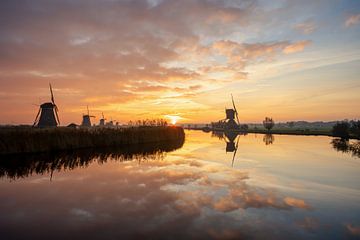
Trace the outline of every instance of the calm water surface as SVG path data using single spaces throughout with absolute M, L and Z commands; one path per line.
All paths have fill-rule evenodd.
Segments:
M 229 137 L 233 142 L 223 136 L 197 131 L 187 131 L 186 141 L 182 147 L 173 151 L 174 146 L 162 151 L 151 150 L 140 153 L 84 153 L 53 158 L 36 156 L 29 159 L 5 159 L 0 161 L 0 239 L 125 239 L 320 239 L 356 239 L 360 237 L 360 158 L 355 154 L 334 150 L 330 137 L 270 135 L 251 134 Z

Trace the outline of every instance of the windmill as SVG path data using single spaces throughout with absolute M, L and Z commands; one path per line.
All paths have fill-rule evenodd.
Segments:
M 106 126 L 112 127 L 114 124 L 113 125 L 114 122 L 112 118 L 113 117 L 110 117 L 110 121 L 106 123 Z M 115 119 L 115 121 L 116 121 L 116 120 Z
M 105 126 L 105 122 L 107 119 L 106 120 L 102 111 L 102 118 L 100 120 L 99 125 L 101 126 Z
M 226 121 L 225 128 L 226 129 L 230 130 L 234 129 L 238 129 L 240 124 L 238 116 L 238 114 L 233 98 L 232 93 L 231 95 L 233 107 L 233 109 L 225 109 L 226 116 L 225 123 Z M 235 116 L 237 121 L 236 123 L 235 121 Z
M 51 96 L 51 102 L 48 102 L 41 104 L 38 112 L 35 119 L 33 126 L 36 126 L 41 128 L 48 127 L 55 127 L 59 125 L 60 125 L 60 123 L 58 115 L 58 108 L 56 104 L 55 103 L 54 97 L 51 84 L 49 83 L 50 90 Z
M 94 118 L 96 117 L 89 114 L 89 109 L 87 105 L 87 114 L 83 115 L 83 118 L 81 126 L 84 127 L 91 127 L 91 122 L 90 118 Z

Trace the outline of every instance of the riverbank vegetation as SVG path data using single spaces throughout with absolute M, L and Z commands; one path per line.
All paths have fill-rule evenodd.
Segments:
M 360 120 L 353 120 L 349 121 L 345 120 L 346 121 L 334 122 L 318 122 L 310 123 L 302 121 L 298 122 L 277 123 L 273 125 L 270 129 L 265 126 L 265 120 L 262 127 L 261 125 L 249 124 L 246 132 L 251 133 L 275 134 L 298 135 L 318 135 L 331 136 L 338 137 L 346 139 L 360 139 Z
M 127 146 L 137 144 L 142 144 L 169 141 L 175 141 L 184 140 L 185 136 L 183 129 L 181 127 L 153 126 L 154 127 L 146 126 L 148 127 L 112 128 L 82 128 L 78 129 L 61 127 L 62 128 L 47 128 L 43 129 L 33 128 L 8 128 L 0 129 L 0 154 L 26 153 L 41 152 L 46 152 L 66 150 L 86 148 L 95 148 L 110 147 Z
M 5 155 L 0 155 L 0 178 L 7 178 L 14 179 L 28 177 L 34 174 L 52 174 L 52 172 L 56 172 L 75 169 L 81 167 L 83 168 L 88 166 L 94 162 L 101 164 L 111 161 L 116 161 L 121 162 L 134 160 L 139 162 L 151 160 L 159 160 L 165 157 L 166 153 L 181 148 L 184 143 L 184 139 L 179 138 L 178 140 L 152 143 L 130 145 L 125 147 L 99 148 L 90 148 L 73 150 L 69 150 L 57 152 L 33 153 Z

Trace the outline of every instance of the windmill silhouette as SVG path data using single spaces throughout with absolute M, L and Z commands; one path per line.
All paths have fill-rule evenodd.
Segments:
M 83 118 L 81 126 L 86 127 L 91 127 L 91 122 L 90 118 L 95 118 L 95 116 L 92 116 L 90 115 L 88 105 L 87 107 L 87 114 L 83 115 Z
M 101 126 L 105 126 L 105 122 L 107 119 L 106 120 L 102 111 L 102 118 L 100 120 L 99 125 Z
M 49 83 L 50 90 L 51 96 L 51 102 L 48 102 L 41 104 L 35 119 L 33 126 L 36 126 L 41 128 L 48 127 L 56 127 L 61 124 L 60 123 L 58 115 L 58 108 L 56 104 L 55 103 L 54 97 L 51 84 Z

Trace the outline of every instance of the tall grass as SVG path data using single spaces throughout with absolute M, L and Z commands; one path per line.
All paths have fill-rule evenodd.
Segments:
M 185 135 L 183 129 L 179 127 L 134 127 L 130 128 L 117 129 L 107 128 L 86 128 L 82 129 L 60 128 L 43 129 L 29 128 L 18 128 L 0 129 L 0 154 L 24 153 L 41 152 L 45 152 L 76 149 L 87 148 L 95 148 L 125 146 L 136 144 L 141 144 L 168 141 L 176 141 L 184 139 Z

